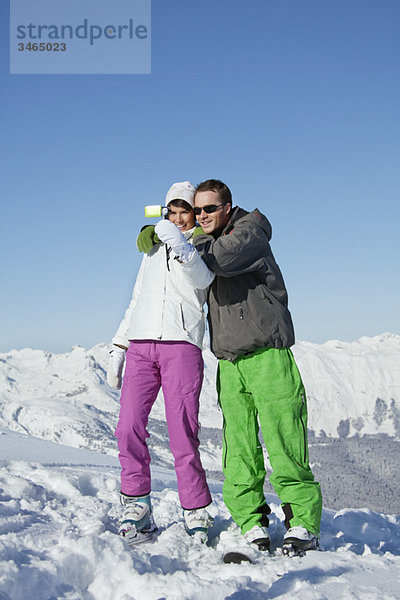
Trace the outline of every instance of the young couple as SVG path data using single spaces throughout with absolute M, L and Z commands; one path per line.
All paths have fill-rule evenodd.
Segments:
M 195 188 L 188 182 L 174 183 L 166 195 L 167 218 L 142 230 L 137 239 L 138 249 L 145 253 L 134 288 L 131 302 L 113 340 L 108 380 L 113 387 L 120 387 L 123 366 L 126 359 L 122 388 L 120 415 L 116 431 L 121 469 L 121 503 L 124 508 L 119 532 L 131 545 L 147 539 L 155 531 L 151 503 L 150 458 L 146 443 L 148 418 L 161 386 L 164 396 L 167 422 L 186 531 L 205 542 L 212 520 L 206 508 L 212 501 L 199 453 L 198 426 L 199 398 L 203 376 L 202 344 L 205 322 L 203 307 L 207 300 L 211 350 L 219 360 L 217 385 L 224 426 L 223 445 L 224 501 L 247 542 L 262 551 L 269 548 L 268 517 L 270 510 L 262 490 L 266 474 L 258 433 L 260 426 L 273 470 L 270 480 L 282 503 L 287 531 L 283 540 L 284 549 L 305 550 L 317 547 L 322 506 L 320 487 L 314 480 L 308 460 L 306 396 L 299 372 L 290 349 L 294 342 L 294 333 L 283 279 L 270 247 L 271 225 L 257 209 L 250 213 L 233 205 L 230 189 L 220 180 L 207 180 Z

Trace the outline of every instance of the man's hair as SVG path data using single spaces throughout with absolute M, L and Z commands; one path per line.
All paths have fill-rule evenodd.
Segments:
M 196 188 L 195 193 L 195 197 L 198 192 L 213 191 L 218 193 L 220 200 L 224 203 L 230 203 L 232 207 L 232 196 L 231 192 L 229 188 L 226 184 L 219 180 L 214 179 L 210 179 L 200 183 Z

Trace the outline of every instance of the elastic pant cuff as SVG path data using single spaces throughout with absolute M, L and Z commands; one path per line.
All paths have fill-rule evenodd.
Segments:
M 189 508 L 184 508 L 182 504 L 182 508 L 184 510 L 190 511 L 191 510 L 197 510 L 208 507 L 209 506 L 212 504 L 212 501 L 207 504 L 202 506 L 195 507 Z

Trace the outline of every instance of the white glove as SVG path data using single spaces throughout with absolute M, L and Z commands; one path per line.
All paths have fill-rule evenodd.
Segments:
M 125 360 L 126 350 L 114 345 L 113 346 L 109 353 L 110 355 L 110 359 L 108 368 L 107 373 L 107 383 L 112 387 L 117 389 L 121 389 L 122 379 L 122 372 Z
M 171 247 L 173 251 L 182 262 L 187 262 L 191 257 L 195 250 L 192 244 L 188 243 L 182 233 L 175 224 L 165 219 L 163 219 L 156 224 L 155 231 L 160 240 L 165 244 Z

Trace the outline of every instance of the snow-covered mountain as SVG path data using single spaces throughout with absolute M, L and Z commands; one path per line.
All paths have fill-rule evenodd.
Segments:
M 321 345 L 301 341 L 295 345 L 293 351 L 301 371 L 307 391 L 309 410 L 309 427 L 318 435 L 322 430 L 329 436 L 337 437 L 383 433 L 400 440 L 400 335 L 386 333 L 375 337 L 363 337 L 353 342 L 329 341 Z
M 64 354 L 53 354 L 40 350 L 27 349 L 0 354 L 0 424 L 12 430 L 77 447 L 112 453 L 117 453 L 113 432 L 117 422 L 119 393 L 106 384 L 106 371 L 108 360 L 108 347 L 102 343 L 87 351 L 79 346 Z M 298 341 L 293 350 L 306 386 L 309 404 L 309 427 L 317 436 L 324 432 L 327 436 L 336 437 L 383 433 L 400 440 L 400 336 L 386 333 L 372 338 L 364 337 L 354 342 L 331 341 L 321 345 Z M 215 386 L 216 361 L 207 346 L 204 351 L 205 376 L 201 399 L 200 421 L 204 427 L 221 427 L 221 415 L 217 405 Z M 161 395 L 152 412 L 152 419 L 165 420 Z

